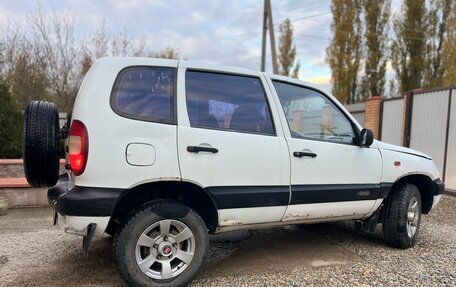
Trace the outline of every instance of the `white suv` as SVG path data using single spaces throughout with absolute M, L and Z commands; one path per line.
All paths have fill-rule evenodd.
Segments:
M 31 103 L 26 112 L 24 139 L 24 159 L 26 176 L 32 186 L 49 186 L 48 198 L 56 213 L 55 221 L 64 226 L 66 232 L 84 236 L 83 247 L 87 255 L 92 236 L 113 235 L 115 259 L 119 272 L 131 286 L 179 286 L 189 283 L 203 264 L 208 249 L 208 233 L 217 233 L 245 228 L 258 228 L 293 224 L 356 220 L 359 230 L 374 231 L 378 223 L 382 223 L 386 243 L 401 248 L 411 247 L 416 241 L 422 213 L 427 214 L 438 202 L 444 187 L 439 174 L 430 157 L 420 152 L 374 140 L 371 130 L 363 129 L 334 97 L 312 84 L 289 78 L 236 68 L 215 66 L 188 61 L 141 58 L 106 58 L 97 61 L 87 74 L 77 95 L 67 126 L 59 128 L 57 111 L 53 103 L 39 101 Z M 66 157 L 67 174 L 58 176 L 59 157 Z M 65 139 L 65 145 L 58 144 L 61 139 Z

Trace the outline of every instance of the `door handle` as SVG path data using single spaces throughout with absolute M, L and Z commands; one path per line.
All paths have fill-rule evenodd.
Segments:
M 194 153 L 205 152 L 218 153 L 218 149 L 210 147 L 198 146 L 187 146 L 187 151 L 190 152 Z
M 295 151 L 294 153 L 293 151 L 293 155 L 296 157 L 300 157 L 298 158 L 305 157 L 309 157 L 313 158 L 317 157 L 317 154 L 311 152 L 307 152 Z

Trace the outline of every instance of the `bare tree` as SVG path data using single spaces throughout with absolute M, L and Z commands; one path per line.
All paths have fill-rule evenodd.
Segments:
M 4 26 L 0 26 L 0 37 L 2 60 L 0 67 L 0 73 L 3 75 L 8 75 L 14 68 L 15 60 L 19 53 L 23 44 L 24 37 L 21 32 L 18 26 L 12 23 L 8 23 L 8 24 Z
M 103 18 L 102 21 L 101 25 L 94 37 L 90 40 L 88 49 L 92 50 L 85 55 L 88 56 L 90 55 L 94 59 L 98 59 L 104 57 L 106 57 L 108 54 L 111 38 L 110 34 L 107 31 L 107 26 L 106 28 L 107 23 L 105 18 Z
M 178 49 L 171 47 L 168 46 L 161 51 L 157 52 L 151 54 L 151 56 L 156 58 L 175 59 L 179 59 L 180 57 Z
M 177 49 L 169 47 L 160 52 L 152 53 L 146 45 L 146 36 L 136 37 L 131 36 L 125 27 L 120 33 L 112 33 L 108 32 L 106 19 L 102 20 L 100 28 L 93 36 L 83 37 L 77 30 L 78 22 L 76 17 L 66 14 L 58 14 L 54 11 L 45 10 L 39 5 L 27 15 L 27 24 L 26 28 L 20 25 L 19 21 L 13 21 L 6 25 L 0 27 L 0 77 L 7 81 L 11 90 L 11 98 L 15 100 L 19 107 L 23 107 L 30 101 L 36 99 L 45 99 L 54 101 L 61 111 L 66 111 L 70 108 L 83 77 L 98 58 L 113 56 L 148 56 L 179 59 L 179 53 Z
M 15 23 L 9 23 L 0 29 L 0 38 L 2 58 L 0 68 L 0 76 L 9 86 L 11 94 L 11 98 L 14 102 L 15 107 L 23 109 L 31 100 L 48 98 L 49 94 L 47 90 L 48 84 L 44 66 L 37 62 L 33 52 L 33 47 L 24 31 Z
M 125 26 L 119 34 L 112 38 L 112 56 L 145 56 L 145 38 L 143 35 L 136 43 L 133 38 L 129 33 Z
M 30 54 L 23 50 L 16 58 L 14 68 L 9 75 L 9 80 L 11 83 L 11 88 L 15 104 L 24 110 L 30 101 L 40 99 L 45 100 L 50 100 L 50 96 L 47 92 L 48 83 L 46 75 L 45 67 L 32 60 Z
M 28 18 L 30 30 L 30 35 L 27 39 L 30 43 L 31 48 L 36 61 L 45 68 L 46 77 L 49 83 L 48 88 L 50 94 L 61 110 L 67 110 L 73 101 L 76 92 L 79 75 L 77 68 L 80 62 L 81 46 L 80 37 L 75 32 L 77 22 L 75 18 L 67 15 L 58 15 L 55 11 L 50 14 L 46 14 L 39 6 L 36 10 L 29 14 Z
M 87 44 L 84 48 L 84 55 L 82 59 L 84 65 L 87 65 L 89 59 L 93 62 L 103 57 L 118 56 L 129 56 L 133 57 L 146 56 L 148 53 L 146 46 L 146 39 L 144 35 L 137 39 L 130 35 L 130 34 L 125 26 L 119 34 L 113 34 L 108 32 L 106 19 L 104 17 L 96 34 L 90 38 Z

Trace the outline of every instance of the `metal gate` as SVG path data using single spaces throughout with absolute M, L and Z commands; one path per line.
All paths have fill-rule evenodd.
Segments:
M 450 94 L 449 119 L 447 129 L 447 140 L 446 161 L 444 179 L 447 189 L 450 189 L 456 191 L 456 89 L 451 89 Z
M 358 104 L 354 104 L 346 106 L 347 109 L 357 121 L 357 122 L 363 126 L 364 126 L 365 112 L 365 103 L 356 103 Z
M 381 107 L 379 123 L 379 137 L 382 141 L 393 144 L 407 146 L 430 155 L 435 163 L 448 190 L 456 191 L 456 86 L 410 92 L 406 98 L 402 97 L 387 99 L 382 102 Z M 360 123 L 364 124 L 365 108 L 365 103 L 347 106 L 347 108 Z
M 414 93 L 410 101 L 411 106 L 409 123 L 410 131 L 409 144 L 411 148 L 421 151 L 430 155 L 433 159 L 445 182 L 445 173 L 451 178 L 455 176 L 454 170 L 451 174 L 446 171 L 449 164 L 447 157 L 448 145 L 450 138 L 454 143 L 456 135 L 455 133 L 450 137 L 448 136 L 450 127 L 451 89 L 443 89 L 445 90 L 426 91 Z M 451 184 L 447 183 L 448 188 L 452 188 L 456 189 L 456 186 L 451 187 Z M 456 129 L 453 124 L 452 129 Z M 453 152 L 454 154 L 454 148 L 451 148 Z
M 381 120 L 380 137 L 383 142 L 385 142 L 397 145 L 402 145 L 402 124 L 403 120 L 404 100 L 401 96 L 400 98 L 393 98 L 383 101 L 382 105 Z

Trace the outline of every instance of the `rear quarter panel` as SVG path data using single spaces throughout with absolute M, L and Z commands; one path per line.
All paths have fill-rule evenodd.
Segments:
M 161 179 L 180 180 L 177 153 L 177 125 L 160 124 L 130 119 L 119 116 L 111 109 L 110 102 L 111 93 L 116 77 L 121 70 L 130 66 L 150 66 L 177 67 L 178 60 L 163 60 L 143 58 L 110 58 L 98 60 L 89 71 L 78 93 L 73 110 L 72 119 L 78 119 L 86 125 L 89 136 L 89 150 L 86 168 L 82 175 L 73 178 L 76 185 L 81 186 L 101 187 L 130 188 L 145 182 L 157 181 Z M 155 164 L 149 166 L 133 166 L 127 163 L 126 156 L 126 146 L 131 143 L 143 143 L 151 145 L 155 148 L 156 156 Z

